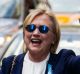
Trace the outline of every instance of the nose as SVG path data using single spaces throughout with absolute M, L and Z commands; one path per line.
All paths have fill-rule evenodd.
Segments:
M 36 28 L 33 33 L 33 36 L 38 37 L 40 37 L 40 33 L 38 28 Z

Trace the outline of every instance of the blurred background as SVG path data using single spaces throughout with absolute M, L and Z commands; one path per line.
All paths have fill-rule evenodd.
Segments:
M 60 26 L 61 32 L 61 37 L 59 45 L 56 53 L 58 53 L 61 49 L 65 49 L 64 48 L 73 50 L 76 54 L 76 55 L 80 55 L 80 0 L 0 0 L 0 63 L 1 65 L 1 60 L 5 57 L 7 57 L 11 55 L 17 55 L 22 53 L 24 48 L 23 33 L 22 28 L 23 28 L 22 24 L 24 19 L 28 14 L 30 9 L 35 9 L 37 5 L 41 2 L 45 2 L 50 7 L 53 12 L 54 14 L 55 12 L 56 19 L 57 19 Z

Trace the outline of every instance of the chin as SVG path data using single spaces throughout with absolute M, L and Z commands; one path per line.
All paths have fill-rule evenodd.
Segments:
M 40 52 L 39 48 L 33 48 L 28 51 L 35 53 L 40 53 Z

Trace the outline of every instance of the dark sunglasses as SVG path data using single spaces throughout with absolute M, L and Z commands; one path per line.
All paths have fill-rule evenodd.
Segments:
M 42 25 L 38 27 L 38 28 L 40 32 L 41 33 L 45 33 L 43 34 L 48 33 L 49 29 L 46 25 Z M 32 24 L 28 25 L 24 28 L 29 32 L 32 32 L 37 28 L 36 25 Z

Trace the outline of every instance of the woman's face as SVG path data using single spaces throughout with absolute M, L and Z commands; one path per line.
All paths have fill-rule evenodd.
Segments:
M 39 15 L 34 18 L 34 19 L 31 23 L 31 24 L 36 26 L 35 30 L 31 32 L 30 32 L 25 29 L 24 32 L 24 39 L 26 46 L 30 52 L 37 53 L 43 53 L 44 54 L 49 53 L 51 45 L 54 40 L 54 35 L 52 31 L 52 22 L 49 18 L 48 15 L 44 14 L 40 15 Z M 39 31 L 39 27 L 44 25 L 47 26 L 49 29 L 50 30 L 46 33 L 42 33 Z M 27 25 L 26 24 L 26 26 L 27 26 Z

